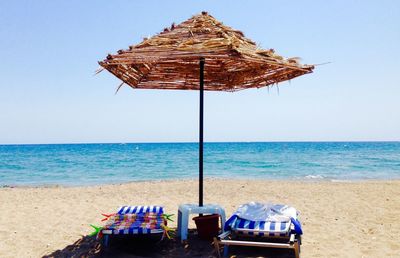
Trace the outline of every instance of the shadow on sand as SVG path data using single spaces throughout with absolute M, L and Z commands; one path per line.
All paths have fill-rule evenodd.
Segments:
M 57 250 L 50 254 L 43 256 L 47 258 L 50 257 L 174 257 L 218 257 L 211 242 L 198 239 L 192 232 L 186 244 L 182 244 L 179 239 L 175 239 L 160 241 L 151 238 L 123 237 L 112 237 L 109 247 L 105 249 L 101 247 L 100 243 L 93 237 L 85 236 L 61 250 Z M 230 256 L 238 257 L 274 257 L 285 258 L 294 257 L 293 253 L 288 250 L 279 250 L 261 248 L 237 247 L 231 247 L 229 252 Z

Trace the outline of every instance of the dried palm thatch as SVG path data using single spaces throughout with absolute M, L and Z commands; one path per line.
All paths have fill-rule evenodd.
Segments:
M 132 88 L 199 90 L 199 58 L 205 58 L 204 90 L 216 91 L 235 91 L 248 88 L 268 86 L 312 72 L 314 65 L 302 65 L 298 62 L 298 58 L 292 58 L 286 59 L 276 54 L 273 49 L 265 50 L 258 48 L 254 42 L 244 37 L 243 33 L 224 25 L 213 17 L 204 12 L 178 25 L 173 24 L 162 32 L 134 46 L 130 46 L 128 50 L 119 50 L 117 55 L 110 55 L 103 61 L 99 62 L 100 66 L 106 69 Z

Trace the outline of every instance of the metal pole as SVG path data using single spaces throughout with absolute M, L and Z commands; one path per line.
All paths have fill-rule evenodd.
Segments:
M 199 206 L 202 207 L 203 205 L 203 130 L 204 108 L 204 68 L 205 60 L 204 58 L 200 58 L 200 91 L 199 89 L 200 96 L 200 100 L 199 121 Z

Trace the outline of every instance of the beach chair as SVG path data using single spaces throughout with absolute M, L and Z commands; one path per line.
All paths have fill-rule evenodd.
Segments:
M 293 249 L 296 258 L 299 258 L 302 231 L 300 223 L 298 219 L 298 214 L 295 208 L 286 205 L 270 204 L 264 204 L 252 202 L 240 206 L 236 212 L 225 222 L 224 232 L 214 239 L 214 245 L 218 255 L 220 257 L 221 246 L 223 246 L 223 255 L 227 257 L 229 250 L 229 246 L 248 246 L 259 247 L 280 248 Z
M 165 237 L 170 238 L 169 233 L 170 230 L 167 226 L 167 221 L 171 215 L 164 214 L 163 206 L 123 206 L 118 209 L 117 213 L 108 215 L 104 214 L 106 223 L 104 227 L 100 231 L 98 237 L 103 239 L 103 247 L 107 247 L 109 243 L 109 237 L 113 235 L 146 235 L 159 236 L 161 240 Z

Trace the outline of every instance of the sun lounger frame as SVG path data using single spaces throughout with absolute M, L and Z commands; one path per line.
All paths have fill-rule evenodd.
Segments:
M 248 232 L 259 233 L 263 233 L 267 236 L 251 235 L 247 235 L 244 237 L 252 238 L 256 237 L 262 239 L 286 239 L 289 241 L 280 243 L 276 242 L 258 241 L 232 240 L 236 235 L 236 233 L 232 231 L 227 231 L 214 238 L 214 245 L 219 258 L 221 257 L 220 250 L 220 245 L 224 245 L 224 250 L 223 255 L 225 258 L 228 254 L 229 248 L 230 245 L 237 246 L 245 246 L 262 247 L 271 248 L 292 249 L 294 252 L 296 258 L 299 258 L 300 252 L 300 248 L 301 240 L 300 236 L 299 236 L 294 233 L 290 233 L 288 237 L 268 236 L 269 232 L 262 230 L 256 230 L 240 228 L 237 228 L 236 231 Z M 291 232 L 294 232 L 294 228 L 291 224 Z

